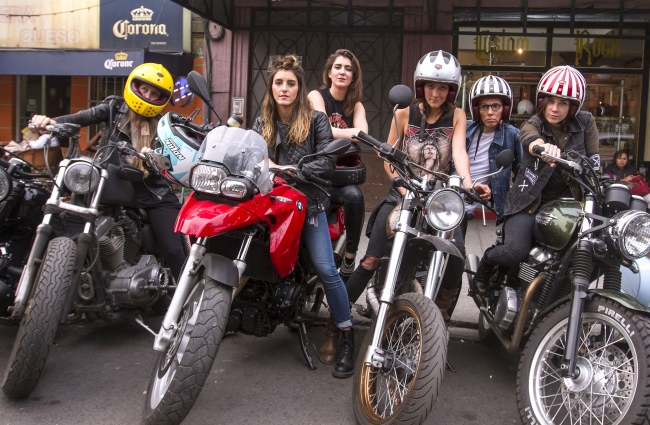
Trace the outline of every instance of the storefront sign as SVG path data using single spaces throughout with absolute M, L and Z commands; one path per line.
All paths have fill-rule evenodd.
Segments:
M 47 2 L 40 0 L 9 0 L 0 5 L 0 47 L 21 48 L 73 48 L 86 49 L 99 47 L 99 10 L 100 0 L 82 0 Z
M 133 68 L 134 60 L 127 60 L 129 56 L 126 52 L 119 52 L 114 55 L 114 59 L 107 59 L 104 63 L 104 68 L 109 70 L 113 70 L 113 68 Z
M 145 62 L 145 50 L 117 51 L 52 50 L 5 50 L 0 52 L 0 75 L 42 75 L 46 69 L 47 75 L 54 75 L 73 76 L 77 75 L 90 76 L 128 76 L 134 68 Z
M 529 38 L 524 36 L 516 37 L 501 35 L 478 35 L 474 38 L 475 54 L 477 59 L 483 63 L 488 63 L 490 59 L 490 54 L 494 55 L 498 54 L 503 55 L 520 55 L 527 54 L 530 50 L 530 42 Z M 505 29 L 501 30 L 505 33 Z
M 111 2 L 103 2 L 101 6 L 101 48 L 145 48 L 150 51 L 169 52 L 183 52 L 183 8 L 176 3 L 157 0 L 142 0 L 137 3 L 126 0 L 116 0 Z M 140 7 L 133 7 L 136 3 Z
M 575 33 L 584 35 L 574 39 L 574 44 L 576 48 L 576 56 L 574 65 L 579 66 L 584 53 L 587 55 L 587 66 L 591 66 L 593 62 L 591 57 L 596 58 L 602 57 L 607 58 L 621 58 L 621 39 L 608 39 L 598 38 L 591 40 L 589 36 L 590 32 L 586 29 L 582 31 L 579 30 Z

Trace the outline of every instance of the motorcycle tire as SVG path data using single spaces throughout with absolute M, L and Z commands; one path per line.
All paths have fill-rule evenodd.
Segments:
M 34 294 L 29 301 L 22 319 L 3 379 L 2 390 L 8 397 L 17 399 L 29 396 L 36 386 L 43 370 L 60 322 L 66 298 L 71 281 L 75 264 L 76 254 L 76 245 L 70 238 L 59 237 L 50 241 L 35 283 Z
M 358 423 L 362 425 L 395 424 L 422 424 L 429 414 L 440 392 L 447 356 L 447 331 L 440 312 L 434 302 L 420 294 L 408 293 L 395 298 L 394 304 L 390 307 L 380 345 L 386 352 L 388 358 L 393 357 L 392 365 L 379 370 L 372 366 L 366 366 L 364 360 L 368 347 L 371 343 L 376 323 L 371 326 L 364 339 L 357 357 L 353 385 L 354 412 Z M 399 392 L 404 388 L 408 389 L 403 393 Z M 423 340 L 420 335 L 427 336 Z
M 564 303 L 546 316 L 532 334 L 521 356 L 517 377 L 517 403 L 523 424 L 582 424 L 587 423 L 610 424 L 647 424 L 650 402 L 650 321 L 644 316 L 614 301 L 595 295 L 584 307 L 578 352 L 577 367 L 580 373 L 576 379 L 562 378 L 560 373 L 570 308 L 570 303 Z
M 201 276 L 182 307 L 181 320 L 174 338 L 165 351 L 159 354 L 154 367 L 145 402 L 145 410 L 143 424 L 151 425 L 158 424 L 180 424 L 189 413 L 200 393 L 211 370 L 224 335 L 232 298 L 232 289 L 210 279 L 206 276 Z

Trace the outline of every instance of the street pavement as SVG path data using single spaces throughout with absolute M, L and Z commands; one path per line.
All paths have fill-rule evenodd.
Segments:
M 40 382 L 31 396 L 23 400 L 10 400 L 0 395 L 0 425 L 35 424 L 139 424 L 146 391 L 156 355 L 152 349 L 153 337 L 138 326 L 130 323 L 79 322 L 60 327 Z M 299 349 L 297 333 L 283 327 L 267 338 L 257 338 L 236 334 L 225 338 L 207 383 L 190 415 L 183 423 L 188 425 L 211 424 L 355 424 L 352 402 L 352 379 L 336 379 L 331 376 L 331 366 L 323 365 L 316 360 L 317 370 L 309 371 Z M 462 296 L 454 316 L 454 326 L 450 327 L 449 360 L 457 371 L 445 373 L 442 391 L 426 424 L 519 424 L 515 395 L 515 385 L 518 356 L 506 353 L 502 348 L 489 348 L 478 342 L 476 327 L 478 311 L 469 297 Z M 483 227 L 481 221 L 472 221 L 468 229 L 467 251 L 479 254 L 494 241 L 494 221 Z M 18 327 L 4 327 L 0 328 L 0 338 L 6 342 L 0 346 L 0 371 L 5 368 Z M 308 329 L 311 340 L 318 348 L 322 340 L 324 326 L 321 322 Z M 367 323 L 359 319 L 355 339 L 358 348 L 367 330 Z M 157 331 L 161 317 L 146 317 L 144 321 Z

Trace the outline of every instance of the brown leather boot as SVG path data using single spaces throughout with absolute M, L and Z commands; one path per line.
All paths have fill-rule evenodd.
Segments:
M 455 290 L 450 290 L 442 288 L 439 291 L 435 300 L 435 303 L 438 307 L 441 313 L 446 324 L 449 322 L 457 301 L 458 294 L 460 293 L 460 288 Z
M 337 349 L 341 330 L 336 325 L 332 316 L 331 315 L 326 325 L 324 340 L 321 346 L 319 357 L 320 361 L 324 364 L 332 364 L 336 362 L 337 358 Z

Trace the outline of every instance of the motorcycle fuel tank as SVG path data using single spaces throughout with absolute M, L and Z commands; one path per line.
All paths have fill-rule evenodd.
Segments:
M 572 199 L 561 198 L 561 199 L 549 202 L 540 207 L 535 217 L 534 234 L 535 241 L 544 246 L 553 250 L 561 250 L 565 248 L 571 239 L 581 219 L 580 215 L 583 210 L 581 203 Z

